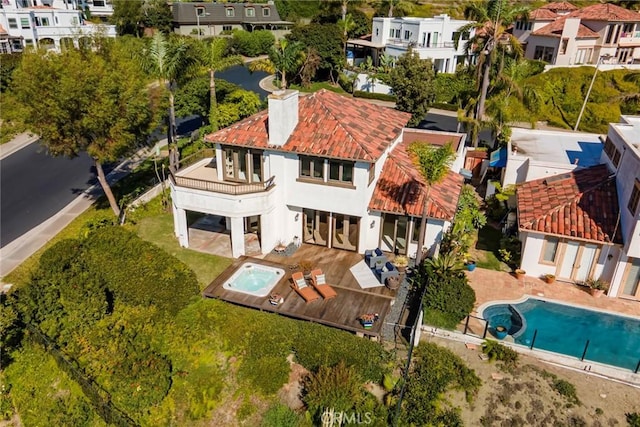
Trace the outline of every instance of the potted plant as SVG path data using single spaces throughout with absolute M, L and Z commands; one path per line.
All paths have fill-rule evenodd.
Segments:
M 303 274 L 306 280 L 311 278 L 311 271 L 313 268 L 313 264 L 311 261 L 307 260 L 301 260 L 299 264 L 300 269 L 302 269 Z
M 409 260 L 406 256 L 402 255 L 399 255 L 394 258 L 393 263 L 397 269 L 400 273 L 404 273 L 408 265 L 409 261 Z
M 550 284 L 554 283 L 556 276 L 552 274 L 545 274 L 544 276 L 543 274 L 543 279 L 546 283 Z
M 591 279 L 587 280 L 587 285 L 589 286 L 591 295 L 595 297 L 599 297 L 609 288 L 609 283 L 599 278 L 600 279 Z
M 514 272 L 516 278 L 519 280 L 523 279 L 526 274 L 526 271 L 522 269 L 516 269 Z
M 468 260 L 465 264 L 468 271 L 472 271 L 475 270 L 476 266 L 476 262 L 472 260 Z
M 375 321 L 378 320 L 379 316 L 377 313 L 370 313 L 366 314 L 362 314 L 359 318 L 359 320 L 362 326 L 366 329 L 370 329 L 372 328 Z

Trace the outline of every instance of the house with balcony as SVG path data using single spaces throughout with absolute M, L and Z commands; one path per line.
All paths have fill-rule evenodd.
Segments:
M 293 23 L 281 19 L 274 3 L 270 1 L 266 3 L 246 3 L 176 2 L 172 3 L 173 22 L 174 32 L 183 35 L 197 35 L 199 31 L 201 36 L 206 37 L 218 36 L 224 34 L 229 34 L 234 30 L 254 31 L 259 30 L 270 30 L 278 40 L 289 33 Z
M 11 52 L 18 52 L 29 46 L 35 46 L 48 49 L 59 50 L 65 46 L 78 46 L 83 43 L 88 43 L 92 37 L 97 36 L 116 37 L 116 31 L 115 26 L 111 25 L 96 24 L 86 21 L 83 12 L 77 9 L 75 4 L 64 3 L 64 6 L 59 8 L 54 6 L 54 1 L 38 0 L 3 0 L 0 10 L 0 24 L 7 32 L 7 43 L 11 45 Z M 7 51 L 3 48 L 3 53 Z
M 393 58 L 397 58 L 405 54 L 410 47 L 422 59 L 431 59 L 437 72 L 454 73 L 458 64 L 467 64 L 469 59 L 465 51 L 465 43 L 473 35 L 473 31 L 469 33 L 462 33 L 460 29 L 473 21 L 454 19 L 445 14 L 427 18 L 401 17 L 373 17 L 371 40 L 351 39 L 347 41 L 347 50 L 351 52 L 357 65 L 358 60 L 371 56 L 374 64 L 378 63 L 380 57 L 385 54 Z
M 362 253 L 367 249 L 379 247 L 386 251 L 412 256 L 416 254 L 420 222 L 426 194 L 425 182 L 407 154 L 407 146 L 415 141 L 438 146 L 450 142 L 460 155 L 464 149 L 464 134 L 406 129 L 410 114 L 322 90 L 301 98 L 297 91 L 287 90 L 270 94 L 268 101 L 268 109 L 212 134 L 204 139 L 214 147 L 209 151 L 183 160 L 179 169 L 171 168 L 171 187 L 175 233 L 182 247 L 189 247 L 191 212 L 206 214 L 222 225 L 234 257 L 247 254 L 247 234 L 259 242 L 258 253 L 267 254 L 278 245 L 297 242 Z M 451 169 L 443 181 L 433 186 L 429 202 L 425 246 L 432 254 L 436 251 L 443 232 L 448 228 L 455 214 L 463 177 Z M 461 166 L 459 161 L 452 168 Z
M 541 170 L 529 179 L 518 184 L 516 192 L 519 236 L 522 243 L 522 255 L 521 266 L 530 276 L 555 275 L 559 281 L 582 283 L 590 279 L 602 278 L 611 284 L 607 296 L 640 300 L 640 117 L 622 116 L 620 123 L 611 123 L 607 136 L 600 144 L 600 159 L 595 161 L 596 149 L 583 150 L 586 154 L 575 153 L 578 159 L 583 159 L 583 166 L 542 174 Z
M 640 63 L 640 12 L 629 10 L 610 3 L 598 4 L 578 8 L 567 2 L 553 2 L 545 5 L 529 13 L 528 17 L 523 17 L 513 25 L 513 35 L 519 39 L 523 45 L 526 58 L 545 61 L 553 65 L 565 66 L 585 64 L 597 64 L 601 57 L 607 58 L 605 63 L 616 64 Z

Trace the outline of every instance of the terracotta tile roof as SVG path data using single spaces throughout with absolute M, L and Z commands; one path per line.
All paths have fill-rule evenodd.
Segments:
M 554 12 L 563 11 L 573 11 L 578 10 L 578 7 L 568 2 L 561 1 L 563 2 L 554 2 L 548 3 L 540 7 L 539 9 L 549 10 Z
M 553 22 L 533 32 L 532 35 L 539 36 L 557 37 L 561 37 L 565 22 L 568 16 L 564 16 L 559 18 Z M 599 33 L 593 31 L 584 25 L 583 24 L 579 24 L 578 30 L 576 38 L 599 38 Z
M 599 21 L 607 21 L 611 22 L 618 21 L 627 21 L 640 22 L 640 12 L 632 11 L 610 3 L 604 4 L 596 4 L 582 8 L 571 13 L 566 16 L 573 17 L 578 17 L 584 20 Z
M 605 165 L 598 165 L 586 169 L 527 182 L 517 186 L 517 202 L 519 227 L 523 229 L 602 242 L 611 242 L 612 238 L 617 243 L 622 241 L 619 226 L 616 230 L 619 211 L 615 181 L 615 178 L 609 178 L 610 173 Z
M 467 134 L 454 133 L 452 132 L 444 132 L 425 129 L 406 128 L 403 133 L 403 141 L 408 144 L 419 141 L 427 141 L 432 145 L 443 146 L 451 141 L 453 150 L 457 151 L 461 144 L 463 144 Z
M 386 161 L 369 204 L 370 210 L 420 217 L 422 215 L 427 187 L 423 177 L 414 165 L 407 152 L 408 142 L 404 140 L 391 152 Z M 463 184 L 464 178 L 459 174 L 449 171 L 444 179 L 439 183 L 434 185 L 431 190 L 427 216 L 431 218 L 440 219 L 451 221 L 455 215 L 459 196 Z
M 532 21 L 537 20 L 553 20 L 557 18 L 558 16 L 556 13 L 550 10 L 542 8 L 540 8 L 529 12 L 528 20 Z
M 342 96 L 326 90 L 322 90 L 299 99 L 299 121 L 286 143 L 278 147 L 268 145 L 268 111 L 263 111 L 221 130 L 206 136 L 206 141 L 222 144 L 271 149 L 325 157 L 372 162 L 376 161 L 388 147 L 399 135 L 410 118 L 410 114 L 377 105 L 361 100 Z

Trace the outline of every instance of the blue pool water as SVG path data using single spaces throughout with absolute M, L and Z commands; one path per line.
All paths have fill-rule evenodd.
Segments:
M 589 345 L 584 359 L 634 370 L 640 359 L 640 319 L 629 318 L 535 299 L 529 299 L 524 302 L 515 304 L 497 304 L 489 306 L 483 310 L 483 316 L 489 323 L 489 330 L 493 335 L 497 326 L 505 326 L 517 344 L 530 346 L 535 332 L 537 330 L 534 347 L 574 357 L 581 358 L 588 339 Z

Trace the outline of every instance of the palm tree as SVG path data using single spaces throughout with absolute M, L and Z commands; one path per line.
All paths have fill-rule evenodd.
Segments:
M 287 85 L 286 74 L 298 70 L 304 61 L 305 57 L 303 50 L 303 45 L 299 42 L 292 42 L 282 38 L 275 47 L 274 46 L 269 54 L 269 59 L 254 61 L 249 64 L 250 71 L 264 71 L 269 73 L 280 72 L 281 76 L 281 88 L 286 89 Z
M 448 172 L 450 165 L 454 159 L 455 154 L 451 143 L 438 147 L 421 142 L 411 143 L 408 149 L 414 163 L 420 172 L 426 182 L 427 187 L 421 221 L 418 242 L 418 249 L 416 253 L 416 265 L 418 265 L 422 259 L 422 251 L 426 231 L 427 219 L 431 190 L 434 185 L 442 181 Z
M 516 18 L 528 15 L 528 7 L 512 5 L 508 0 L 486 0 L 485 4 L 472 3 L 465 9 L 465 18 L 477 21 L 459 28 L 461 33 L 469 32 L 474 29 L 476 34 L 467 41 L 465 48 L 468 52 L 475 52 L 478 56 L 478 74 L 481 79 L 479 98 L 475 115 L 477 119 L 484 120 L 486 99 L 488 93 L 492 69 L 497 59 L 497 52 L 505 50 L 517 57 L 522 55 L 522 48 L 520 42 L 511 34 L 506 31 L 508 27 Z M 477 140 L 473 143 L 477 146 Z
M 356 24 L 351 14 L 347 14 L 344 18 L 338 21 L 338 25 L 343 31 L 343 51 L 346 57 L 346 46 L 348 38 L 348 34 L 354 27 L 355 29 Z
M 225 38 L 216 37 L 204 42 L 200 45 L 201 51 L 199 60 L 202 67 L 205 68 L 209 75 L 210 100 L 209 123 L 213 131 L 218 130 L 217 107 L 217 102 L 215 86 L 215 75 L 216 71 L 221 71 L 236 65 L 241 65 L 243 62 L 241 55 L 227 55 L 228 51 L 228 44 Z
M 159 87 L 165 86 L 169 93 L 169 125 L 167 134 L 169 147 L 176 143 L 175 93 L 177 83 L 177 79 L 187 72 L 190 67 L 196 62 L 195 58 L 191 53 L 188 42 L 183 38 L 178 37 L 170 38 L 160 32 L 156 32 L 152 39 L 150 39 L 148 46 L 144 49 L 139 60 L 143 69 L 150 75 L 156 78 Z M 177 153 L 176 146 L 173 153 Z

